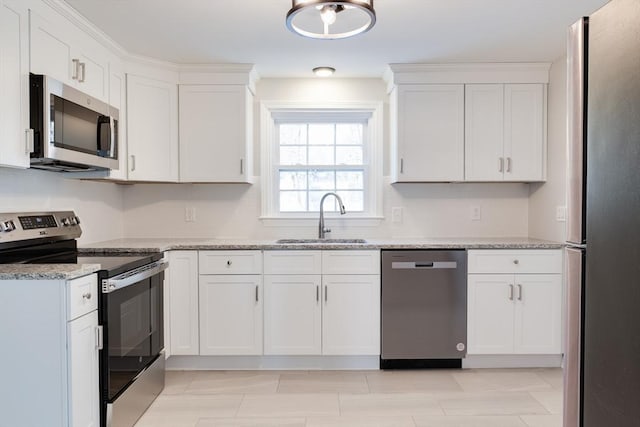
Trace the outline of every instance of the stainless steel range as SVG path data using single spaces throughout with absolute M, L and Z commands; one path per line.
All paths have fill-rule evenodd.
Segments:
M 101 288 L 99 303 L 99 322 L 103 329 L 103 348 L 100 354 L 100 379 L 101 423 L 103 427 L 132 427 L 164 387 L 163 296 L 164 269 L 168 266 L 162 259 L 162 254 L 128 253 L 115 255 L 87 253 L 79 254 L 76 239 L 81 236 L 80 219 L 71 211 L 58 212 L 0 213 L 0 264 L 13 264 L 101 264 L 98 278 Z

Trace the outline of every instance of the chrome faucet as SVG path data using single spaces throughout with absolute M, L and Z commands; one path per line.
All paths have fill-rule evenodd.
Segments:
M 325 239 L 325 234 L 331 232 L 331 229 L 325 228 L 324 219 L 323 204 L 325 200 L 328 196 L 334 196 L 337 200 L 339 205 L 340 213 L 343 216 L 346 212 L 344 205 L 340 197 L 336 193 L 330 192 L 324 195 L 321 199 L 320 204 L 319 229 L 319 239 Z

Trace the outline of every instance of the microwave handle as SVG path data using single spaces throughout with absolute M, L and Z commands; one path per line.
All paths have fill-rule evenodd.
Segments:
M 102 147 L 100 143 L 101 141 L 101 134 L 102 126 L 107 125 L 109 126 L 109 146 L 110 144 L 109 151 L 109 157 L 112 157 L 114 152 L 114 135 L 113 131 L 114 129 L 113 118 L 108 116 L 101 116 L 98 118 L 97 129 L 97 140 L 99 147 L 98 147 L 102 152 Z
M 117 148 L 115 147 L 116 141 L 116 128 L 115 130 L 116 123 L 114 118 L 110 116 L 110 122 L 109 120 L 110 128 L 110 157 L 114 157 L 116 153 L 115 149 Z

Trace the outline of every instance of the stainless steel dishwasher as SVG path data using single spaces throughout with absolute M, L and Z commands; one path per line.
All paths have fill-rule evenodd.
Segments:
M 466 353 L 467 327 L 467 250 L 382 250 L 381 305 L 382 309 L 381 318 L 382 327 L 381 342 L 381 368 L 459 368 Z

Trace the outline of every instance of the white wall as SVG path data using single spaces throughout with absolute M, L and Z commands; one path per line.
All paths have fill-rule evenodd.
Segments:
M 375 225 L 360 226 L 344 221 L 330 225 L 333 230 L 332 237 L 484 237 L 528 236 L 529 218 L 529 185 L 523 184 L 389 184 L 386 179 L 382 189 L 384 202 L 383 213 L 386 219 Z M 313 221 L 301 227 L 281 226 L 265 226 L 260 219 L 261 206 L 259 178 L 254 185 L 185 185 L 149 184 L 128 186 L 124 188 L 125 235 L 129 237 L 228 237 L 243 238 L 314 237 L 318 227 Z M 257 84 L 256 106 L 262 101 L 306 101 L 325 102 L 377 101 L 385 103 L 384 174 L 388 175 L 388 99 L 384 83 L 379 79 L 264 79 Z M 260 135 L 258 110 L 256 107 L 254 173 L 260 174 Z M 390 223 L 391 207 L 403 207 L 403 224 Z M 196 222 L 186 223 L 184 217 L 185 207 L 196 207 Z M 479 221 L 470 221 L 470 211 L 473 206 L 481 207 L 483 218 Z
M 119 238 L 123 237 L 123 195 L 121 186 L 110 183 L 83 181 L 72 179 L 64 179 L 61 173 L 33 170 L 17 170 L 5 168 L 0 168 L 0 212 L 10 212 L 56 210 L 74 210 L 81 219 L 83 233 L 78 243 L 83 244 Z
M 548 141 L 547 182 L 543 184 L 530 184 L 529 211 L 529 236 L 537 238 L 560 241 L 565 241 L 565 222 L 556 221 L 556 207 L 564 207 L 566 203 L 566 171 L 567 113 L 566 100 L 567 94 L 566 57 L 561 57 L 553 63 L 550 72 L 550 80 L 548 94 Z

